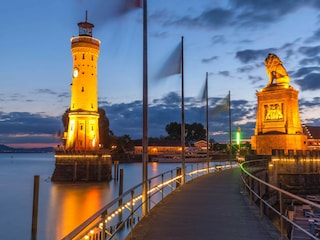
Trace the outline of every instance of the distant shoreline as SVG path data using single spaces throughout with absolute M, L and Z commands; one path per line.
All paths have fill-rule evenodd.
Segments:
M 54 153 L 54 149 L 53 147 L 37 148 L 15 148 L 9 147 L 5 145 L 0 145 L 0 153 Z

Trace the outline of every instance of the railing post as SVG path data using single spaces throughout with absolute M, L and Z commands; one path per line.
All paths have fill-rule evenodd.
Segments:
M 199 166 L 197 165 L 200 163 L 197 162 L 196 166 L 197 166 L 196 170 L 197 170 L 196 174 L 197 172 L 196 177 L 198 177 Z
M 164 189 L 164 185 L 163 187 L 164 179 L 164 175 L 163 174 L 161 175 L 162 181 L 161 179 L 162 189 L 161 187 L 162 198 L 161 198 L 163 201 L 164 191 L 163 193 Z
M 253 202 L 253 192 L 252 194 L 253 190 L 253 178 L 250 177 L 250 187 L 249 185 L 250 190 L 249 188 L 250 194 L 249 192 L 250 199 L 250 203 L 252 206 Z
M 282 194 L 280 190 L 279 193 L 279 204 L 280 220 L 280 225 L 281 239 L 284 239 L 284 235 L 283 222 L 283 207 Z
M 107 212 L 104 212 L 102 215 L 102 226 L 101 235 L 101 239 L 104 240 L 106 239 L 106 233 L 105 231 L 106 227 L 106 223 L 105 223 Z
M 260 217 L 264 216 L 263 215 L 263 207 L 262 192 L 262 184 L 263 183 L 259 182 L 259 191 L 260 205 Z
M 151 194 L 149 194 L 148 199 L 148 207 L 147 212 L 148 210 L 148 213 L 151 208 L 151 200 L 150 202 L 151 198 Z M 149 188 L 148 191 L 151 189 L 151 180 L 149 180 L 148 185 Z
M 129 231 L 132 231 L 133 225 L 134 208 L 134 204 L 133 200 L 134 196 L 134 191 L 131 191 L 131 215 L 129 219 L 130 223 L 130 228 L 131 230 Z M 146 201 L 148 201 L 147 199 Z
M 193 172 L 193 165 L 191 165 L 191 173 Z M 191 174 L 191 180 L 192 178 L 193 180 L 193 174 Z
M 179 176 L 181 176 L 181 168 L 177 168 L 176 170 L 176 174 L 177 178 Z M 177 179 L 176 183 L 176 187 L 177 189 L 180 185 L 180 181 L 182 181 Z

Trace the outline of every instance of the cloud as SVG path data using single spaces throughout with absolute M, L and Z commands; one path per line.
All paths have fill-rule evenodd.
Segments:
M 300 60 L 299 64 L 302 65 L 319 65 L 320 63 L 320 57 L 318 56 L 314 56 L 316 57 L 309 58 L 305 58 L 301 60 Z
M 219 74 L 220 75 L 227 77 L 230 76 L 230 72 L 228 71 L 220 71 Z
M 181 26 L 189 28 L 210 28 L 210 29 L 223 27 L 232 24 L 233 15 L 233 11 L 227 9 L 219 8 L 214 8 L 203 11 L 200 15 L 194 17 L 189 15 L 184 16 L 177 18 L 171 18 L 164 22 L 164 25 L 167 26 L 173 25 L 174 26 Z
M 62 126 L 61 117 L 52 117 L 39 114 L 34 114 L 22 112 L 16 112 L 6 113 L 0 112 L 0 144 L 49 143 L 59 144 L 59 140 L 53 137 Z M 138 139 L 142 137 L 142 101 L 134 101 L 127 103 L 123 103 L 113 104 L 107 101 L 99 101 L 100 107 L 106 110 L 107 116 L 110 122 L 110 129 L 117 137 L 128 133 L 132 139 Z M 179 94 L 175 92 L 170 92 L 162 97 L 153 101 L 149 105 L 148 113 L 149 117 L 148 121 L 149 125 L 149 137 L 155 137 L 166 136 L 165 126 L 171 122 L 181 122 L 181 98 Z M 238 127 L 241 127 L 242 135 L 244 139 L 249 139 L 254 133 L 256 109 L 256 102 L 250 102 L 244 99 L 231 99 L 232 119 L 232 129 L 233 133 Z M 228 116 L 228 112 L 226 112 L 214 117 L 209 117 L 209 125 L 210 137 L 219 142 L 228 142 L 229 138 L 228 131 L 229 127 Z M 185 119 L 186 123 L 191 123 L 195 122 L 202 123 L 205 127 L 205 103 L 198 98 L 190 97 L 185 97 Z M 320 84 L 317 84 L 318 74 L 306 74 L 303 82 L 304 90 L 315 87 L 320 88 Z M 307 109 L 311 107 L 317 107 L 320 102 L 320 96 L 311 100 L 300 99 L 300 109 Z M 209 108 L 213 108 L 223 97 L 209 97 Z M 303 122 L 312 123 L 316 123 L 316 120 L 309 118 Z
M 33 114 L 25 112 L 16 112 L 6 113 L 0 112 L 0 134 L 1 132 L 0 144 L 23 143 L 37 143 L 60 142 L 54 139 L 54 135 L 62 128 L 62 122 L 61 117 L 53 117 L 37 114 Z
M 217 44 L 222 44 L 226 43 L 225 37 L 222 35 L 216 35 L 212 37 L 212 42 L 214 45 Z
M 107 115 L 110 121 L 110 129 L 118 136 L 128 134 L 134 139 L 142 138 L 142 101 L 137 101 L 132 103 L 112 104 L 100 106 L 106 109 Z M 177 92 L 171 92 L 161 98 L 155 100 L 149 104 L 148 114 L 149 116 L 149 136 L 153 137 L 166 136 L 165 126 L 171 122 L 181 122 L 181 98 Z M 232 100 L 233 111 L 232 109 L 233 120 L 242 123 L 243 135 L 248 139 L 253 133 L 253 122 L 255 122 L 255 114 L 251 113 L 255 109 L 255 105 L 245 100 Z M 202 123 L 205 127 L 205 105 L 199 98 L 189 97 L 185 97 L 185 119 L 186 123 L 190 123 L 197 122 Z M 229 113 L 225 113 L 209 119 L 209 127 L 210 132 L 215 132 L 220 130 L 229 128 L 227 119 Z M 216 97 L 212 97 L 208 99 L 210 108 L 214 106 L 223 98 Z M 217 141 L 228 141 L 228 135 L 222 134 L 213 137 Z M 245 127 L 248 122 L 249 127 Z
M 204 63 L 209 63 L 213 61 L 218 59 L 218 56 L 214 56 L 207 58 L 203 58 L 202 61 Z
M 281 1 L 276 0 L 264 1 L 240 0 L 231 0 L 226 8 L 221 7 L 207 8 L 197 15 L 191 16 L 190 14 L 178 17 L 172 17 L 167 13 L 161 15 L 168 20 L 162 20 L 166 26 L 179 26 L 189 28 L 199 28 L 214 29 L 234 27 L 238 27 L 250 29 L 260 29 L 261 27 L 265 27 L 279 21 L 286 16 L 294 12 L 303 7 L 312 7 L 319 8 L 320 3 L 316 3 L 316 0 L 302 1 L 281 0 Z
M 272 48 L 268 48 L 268 49 L 257 50 L 253 50 L 249 49 L 236 52 L 236 54 L 235 58 L 237 58 L 242 63 L 246 63 L 253 62 L 257 60 L 261 61 L 261 59 L 265 59 L 269 53 L 276 52 L 276 49 Z
M 311 37 L 307 38 L 305 42 L 308 43 L 317 42 L 319 40 L 320 36 L 320 27 L 319 29 L 315 31 Z
M 302 1 L 280 0 L 282 1 L 276 0 L 261 1 L 243 0 L 232 0 L 231 4 L 239 13 L 237 16 L 237 21 L 238 25 L 245 27 L 252 28 L 257 28 L 268 25 L 280 20 L 289 14 L 294 12 L 300 8 L 308 6 L 314 7 L 313 2 L 315 2 L 311 0 L 307 1 Z
M 320 73 L 310 73 L 306 75 L 301 79 L 295 80 L 295 83 L 301 87 L 299 88 L 303 91 L 308 91 L 306 90 L 313 91 L 320 89 L 320 80 L 319 82 L 320 77 Z
M 55 95 L 59 94 L 51 89 L 36 89 L 35 91 L 36 95 L 38 93 L 43 94 Z
M 299 52 L 308 57 L 317 57 L 315 56 L 319 55 L 320 51 L 320 46 L 314 46 L 310 47 L 300 47 L 298 50 Z
M 292 76 L 293 77 L 299 78 L 306 75 L 311 73 L 312 72 L 316 71 L 320 72 L 320 67 L 314 67 L 310 66 L 312 67 L 303 67 L 297 70 Z

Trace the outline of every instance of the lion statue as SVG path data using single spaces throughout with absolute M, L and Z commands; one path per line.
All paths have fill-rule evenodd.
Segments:
M 290 83 L 290 79 L 286 70 L 282 64 L 281 60 L 279 58 L 276 54 L 270 53 L 269 53 L 267 58 L 266 58 L 264 62 L 266 67 L 267 74 L 269 78 L 268 85 L 267 84 L 268 87 L 274 84 L 288 87 Z

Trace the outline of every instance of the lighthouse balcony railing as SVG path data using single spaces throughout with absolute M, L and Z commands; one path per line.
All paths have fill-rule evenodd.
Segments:
M 131 188 L 109 203 L 94 214 L 79 226 L 62 239 L 64 240 L 79 239 L 77 240 L 94 239 L 123 239 L 127 236 L 142 217 L 142 208 L 143 204 L 147 204 L 148 211 L 150 210 L 165 198 L 169 194 L 178 188 L 181 184 L 181 168 L 175 168 L 147 180 L 147 200 L 142 203 L 142 187 L 145 183 L 141 183 Z M 232 167 L 231 162 L 211 162 L 208 169 L 207 162 L 198 162 L 198 163 L 187 166 L 185 172 L 185 182 L 191 181 L 193 179 L 211 172 L 220 171 Z M 238 166 L 238 164 L 234 163 L 233 167 Z
M 99 46 L 100 44 L 100 40 L 97 39 L 92 37 L 86 36 L 74 36 L 76 37 L 72 37 L 71 40 L 72 43 L 85 42 L 94 44 Z

